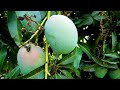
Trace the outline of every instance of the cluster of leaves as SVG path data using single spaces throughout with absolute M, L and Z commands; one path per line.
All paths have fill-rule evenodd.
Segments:
M 58 55 L 54 54 L 51 48 L 50 47 L 48 48 L 49 52 L 49 70 L 50 74 L 49 79 L 83 79 L 104 78 L 119 79 L 120 77 L 120 70 L 119 66 L 120 60 L 120 34 L 119 30 L 120 20 L 120 11 L 91 11 L 87 12 L 81 11 L 61 11 L 61 14 L 63 14 L 69 17 L 75 24 L 77 28 L 78 32 L 79 39 L 78 41 L 78 45 L 71 53 L 63 55 L 62 54 Z M 47 11 L 9 11 L 7 12 L 0 12 L 2 13 L 6 13 L 7 17 L 3 14 L 4 18 L 1 19 L 1 25 L 0 30 L 1 28 L 0 39 L 0 71 L 1 76 L 2 78 L 2 74 L 5 79 L 17 79 L 15 78 L 22 79 L 26 78 L 29 79 L 44 79 L 45 77 L 45 67 L 43 66 L 40 67 L 23 76 L 20 74 L 20 70 L 18 65 L 17 64 L 17 53 L 19 49 L 19 46 L 29 39 L 34 33 L 37 29 L 38 28 L 38 24 L 40 24 L 46 16 L 47 15 Z M 31 41 L 31 42 L 36 43 L 36 39 L 37 40 L 37 44 L 42 47 L 45 48 L 44 36 L 44 32 L 39 32 Z M 57 14 L 58 14 L 58 11 L 52 11 L 52 15 Z

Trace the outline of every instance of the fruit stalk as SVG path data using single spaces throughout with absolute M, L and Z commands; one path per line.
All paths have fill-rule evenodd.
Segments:
M 47 75 L 50 75 L 48 71 L 48 44 L 46 39 L 46 57 L 45 70 L 45 79 L 47 79 Z M 51 11 L 48 11 L 47 18 L 49 18 L 51 14 Z

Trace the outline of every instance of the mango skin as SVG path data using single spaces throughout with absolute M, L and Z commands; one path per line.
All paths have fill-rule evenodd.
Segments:
M 31 46 L 31 48 L 29 52 L 27 51 L 25 47 L 21 47 L 18 52 L 17 55 L 17 61 L 21 71 L 21 74 L 25 75 L 26 74 L 27 74 L 33 70 L 45 64 L 45 53 L 42 49 L 41 47 L 37 46 L 33 45 L 35 44 L 30 44 Z M 28 45 L 27 43 L 26 47 Z
M 46 22 L 44 27 L 45 29 L 45 36 L 50 46 L 55 53 L 60 54 L 67 54 L 74 50 L 75 46 L 76 47 L 78 40 L 78 34 L 77 29 L 75 25 L 67 16 L 61 15 L 52 15 Z

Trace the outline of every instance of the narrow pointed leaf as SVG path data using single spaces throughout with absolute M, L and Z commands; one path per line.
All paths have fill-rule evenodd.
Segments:
M 108 53 L 104 54 L 105 56 L 113 58 L 120 58 L 119 54 L 118 54 L 115 52 L 110 52 L 112 53 Z
M 76 57 L 73 64 L 76 69 L 80 68 L 79 67 L 82 56 L 82 49 L 80 48 L 76 48 Z
M 68 68 L 75 72 L 76 76 L 80 77 L 80 71 L 73 66 L 72 64 L 69 64 L 64 66 L 66 67 L 64 68 Z
M 22 29 L 21 31 L 22 27 L 22 23 L 21 25 L 20 21 L 17 20 L 17 17 L 15 11 L 8 11 L 7 16 L 8 16 L 7 19 L 9 32 L 11 36 L 14 40 L 17 46 L 19 46 L 21 44 L 22 38 Z
M 109 68 L 116 68 L 114 69 L 118 68 L 118 65 L 116 64 L 111 64 L 107 62 L 101 61 L 103 60 L 95 56 L 92 56 L 93 59 L 98 65 Z
M 15 68 L 5 75 L 5 79 L 16 79 L 19 74 L 20 74 L 20 70 L 19 66 L 16 66 Z
M 99 65 L 95 64 L 92 64 L 94 65 L 85 65 L 81 66 L 81 68 L 83 71 L 94 72 L 96 67 Z
M 59 70 L 69 79 L 74 79 L 71 74 L 71 73 L 66 70 Z
M 43 78 L 43 72 L 42 71 L 44 70 L 44 66 L 45 65 L 41 66 L 40 67 L 35 69 L 29 73 L 22 76 L 18 77 L 18 79 L 29 79 L 30 78 L 31 79 L 36 78 L 34 79 L 39 78 Z
M 0 72 L 2 70 L 3 64 L 5 59 L 7 55 L 7 47 L 6 46 L 2 46 L 0 50 Z
M 112 33 L 112 51 L 114 51 L 116 47 L 117 43 L 117 36 L 115 31 L 113 32 Z
M 120 63 L 116 58 L 110 58 L 102 61 L 107 62 L 111 64 L 115 64 Z
M 41 71 L 37 73 L 32 76 L 31 76 L 26 79 L 44 79 L 45 73 L 43 69 L 42 71 Z
M 84 53 L 86 53 L 90 60 L 91 58 L 92 60 L 92 55 L 88 46 L 86 46 L 88 45 L 83 43 L 79 45 Z

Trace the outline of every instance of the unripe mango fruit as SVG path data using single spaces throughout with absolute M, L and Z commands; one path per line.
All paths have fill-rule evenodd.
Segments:
M 30 46 L 30 48 L 27 48 L 24 46 L 20 48 L 17 54 L 17 61 L 21 71 L 21 74 L 24 74 L 22 75 L 27 74 L 33 70 L 45 64 L 45 53 L 42 49 L 41 47 L 37 46 L 36 46 L 33 44 L 28 44 L 26 45 L 27 47 Z
M 78 39 L 78 34 L 77 29 L 75 25 L 67 16 L 61 15 L 52 15 L 46 22 L 44 27 L 45 29 L 45 36 L 50 46 L 55 53 L 60 54 L 67 54 L 71 52 L 76 47 Z

